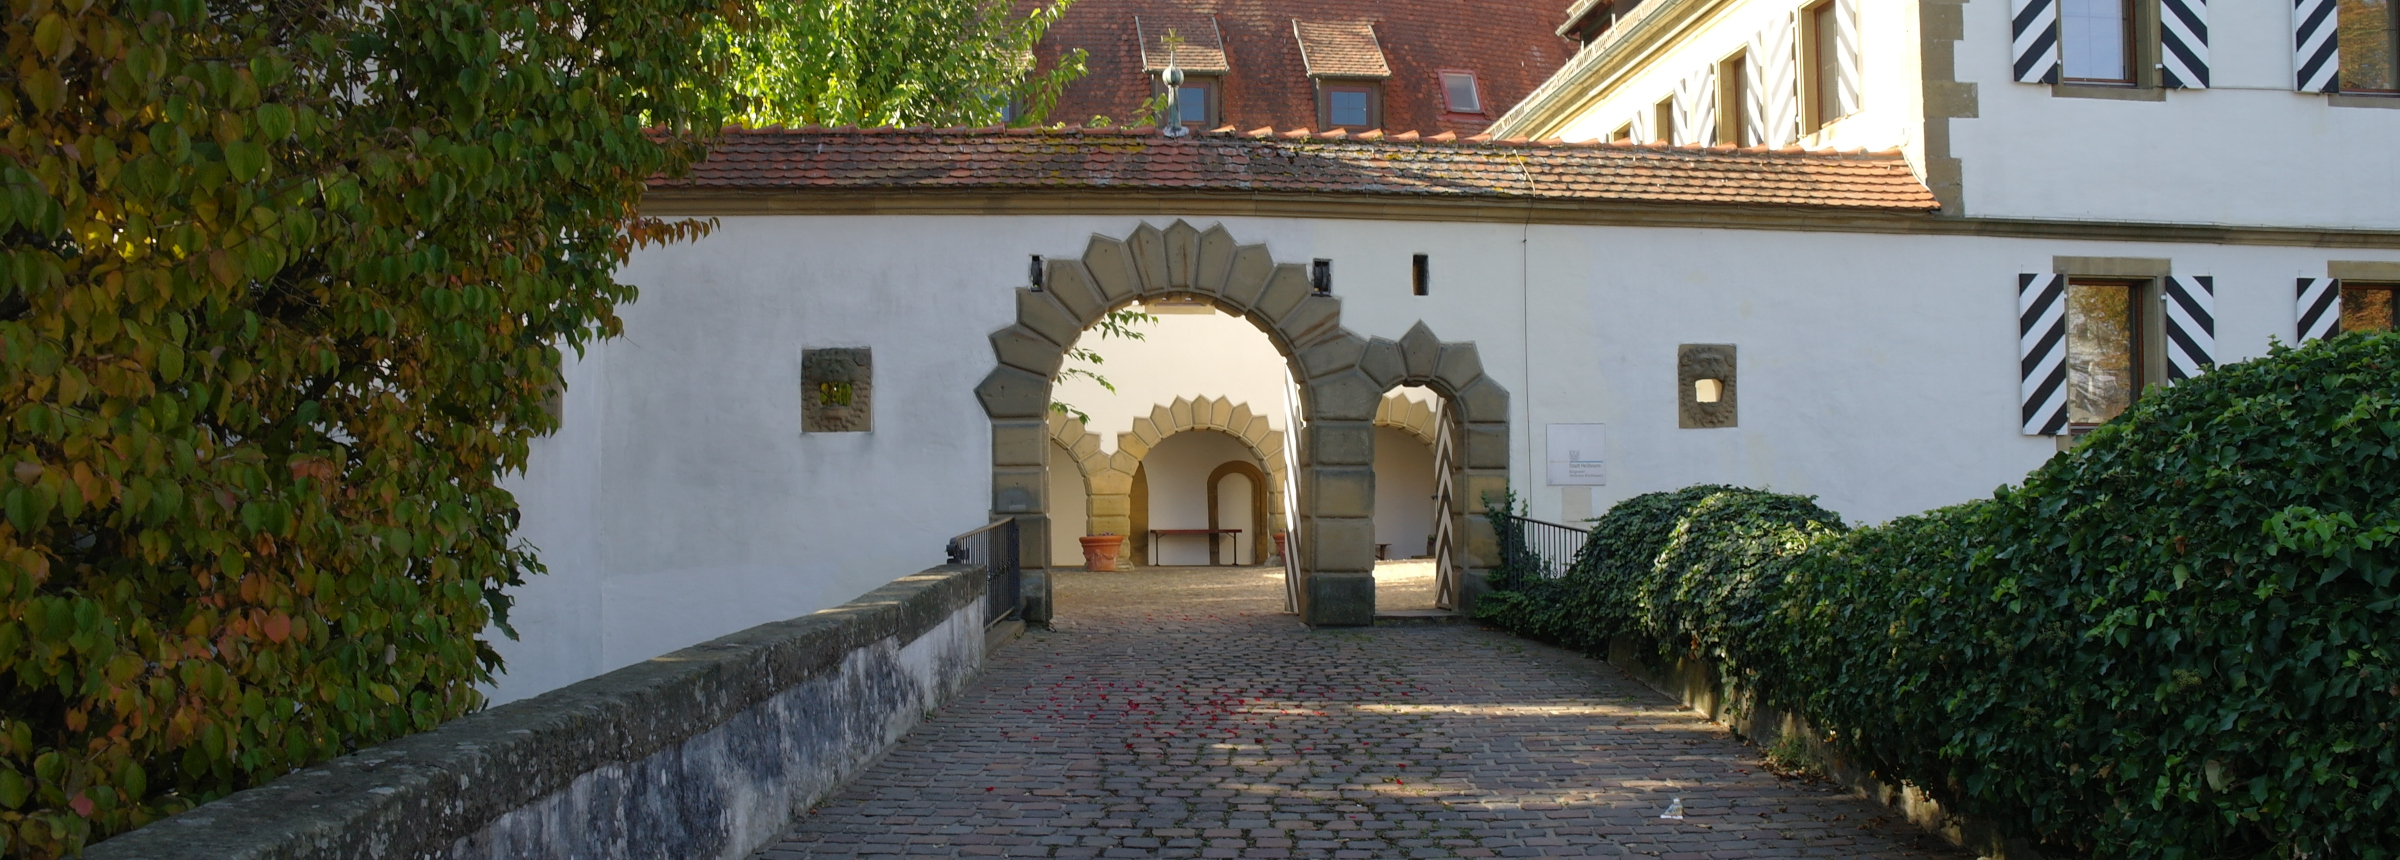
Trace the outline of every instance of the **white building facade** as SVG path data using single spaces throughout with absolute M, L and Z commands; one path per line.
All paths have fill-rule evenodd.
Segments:
M 1190 474 L 1211 462 L 1252 461 L 1271 515 L 1223 553 L 1258 561 L 1260 531 L 1291 531 L 1307 622 L 1371 622 L 1373 556 L 1422 550 L 1378 515 L 1405 503 L 1374 471 L 1409 427 L 1386 399 L 1408 388 L 1450 433 L 1448 471 L 1459 604 L 1497 555 L 1475 499 L 1507 489 L 1539 519 L 1578 521 L 1636 494 L 1715 481 L 1813 495 L 1854 521 L 1875 521 L 1975 498 L 2020 477 L 2153 386 L 2341 328 L 2389 327 L 2400 270 L 2400 215 L 2387 148 L 2400 116 L 2365 85 L 2327 93 L 2293 8 L 2221 1 L 2209 6 L 2204 74 L 2193 66 L 2187 0 L 2136 0 L 2114 42 L 2078 3 L 1651 0 L 1620 11 L 1549 85 L 1500 121 L 1501 134 L 1568 143 L 1292 135 L 1163 139 L 1142 132 L 784 131 L 737 138 L 691 181 L 656 190 L 651 214 L 718 218 L 707 239 L 639 252 L 622 277 L 641 288 L 622 338 L 597 345 L 570 369 L 562 433 L 537 443 L 531 471 L 513 485 L 549 572 L 523 590 L 499 698 L 528 695 L 737 629 L 825 608 L 940 560 L 944 539 L 1004 515 L 1029 523 L 1027 567 L 1074 566 L 1072 537 L 1132 526 L 1130 466 L 1188 433 L 1214 433 L 1151 511 L 1168 528 L 1259 520 L 1256 509 L 1203 506 Z M 812 355 L 862 348 L 872 355 L 862 427 L 810 431 Z M 1076 334 L 1104 309 L 1157 303 L 1216 315 L 1162 318 L 1159 340 L 1130 348 Z M 1117 394 L 1045 383 L 1061 352 L 1081 342 L 1120 361 Z M 2373 47 L 2335 22 L 2335 81 L 2370 79 Z M 1046 410 L 1052 398 L 1084 408 L 1092 426 L 1069 429 Z M 1549 440 L 1578 439 L 1573 470 Z

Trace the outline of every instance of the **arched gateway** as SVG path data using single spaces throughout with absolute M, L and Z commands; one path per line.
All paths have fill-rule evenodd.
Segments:
M 1298 523 L 1293 525 L 1300 615 L 1311 626 L 1362 626 L 1374 623 L 1374 421 L 1386 390 L 1420 384 L 1444 396 L 1455 442 L 1451 518 L 1459 555 L 1441 574 L 1459 609 L 1468 610 L 1498 558 L 1497 542 L 1479 501 L 1507 490 L 1509 439 L 1507 391 L 1485 375 L 1472 343 L 1441 343 L 1421 321 L 1400 339 L 1363 339 L 1341 327 L 1341 298 L 1313 291 L 1306 266 L 1275 262 L 1264 245 L 1239 245 L 1220 224 L 1203 232 L 1180 220 L 1162 230 L 1145 223 L 1123 240 L 1094 235 L 1081 258 L 1047 260 L 1042 287 L 1016 290 L 1016 323 L 990 335 L 999 365 L 976 389 L 993 431 L 992 516 L 1020 518 L 1027 619 L 1041 622 L 1050 616 L 1047 462 L 1052 444 L 1048 415 L 1052 382 L 1068 346 L 1108 311 L 1147 298 L 1201 299 L 1254 323 L 1269 336 L 1300 383 L 1302 426 L 1295 429 Z

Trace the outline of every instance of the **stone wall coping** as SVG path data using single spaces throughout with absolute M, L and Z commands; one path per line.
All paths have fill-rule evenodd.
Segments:
M 435 728 L 325 762 L 91 846 L 88 860 L 276 860 L 305 857 L 412 858 L 446 856 L 455 842 L 516 809 L 569 786 L 579 776 L 611 763 L 633 762 L 722 724 L 745 710 L 805 681 L 835 673 L 849 654 L 883 640 L 913 641 L 983 596 L 984 584 L 980 566 L 940 566 L 893 581 L 843 605 L 789 620 L 765 624 L 626 667 L 554 691 L 463 717 Z

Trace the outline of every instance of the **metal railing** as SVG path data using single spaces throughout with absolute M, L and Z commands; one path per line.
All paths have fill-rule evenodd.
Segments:
M 1589 530 L 1523 517 L 1511 515 L 1504 517 L 1500 537 L 1504 568 L 1512 573 L 1554 579 L 1563 578 L 1585 547 L 1590 535 Z
M 947 564 L 977 566 L 984 569 L 986 584 L 987 627 L 1018 615 L 1022 600 L 1022 579 L 1019 523 L 1013 517 L 1002 519 L 949 540 L 946 548 Z

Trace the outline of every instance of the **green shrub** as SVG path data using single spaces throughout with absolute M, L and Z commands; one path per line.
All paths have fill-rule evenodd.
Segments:
M 635 245 L 692 235 L 693 228 L 637 215 L 646 179 L 684 166 L 719 122 L 701 107 L 718 77 L 699 37 L 734 6 L 714 0 L 337 0 L 309 3 L 178 0 L 22 0 L 0 24 L 11 68 L 0 76 L 0 539 L 0 857 L 49 857 L 306 765 L 473 710 L 498 658 L 480 637 L 508 608 L 504 589 L 538 565 L 513 532 L 517 505 L 497 481 L 525 463 L 530 438 L 557 426 L 544 404 L 557 391 L 561 351 L 617 331 L 616 306 L 634 296 L 613 274 Z
M 1886 780 L 1908 782 L 2008 834 L 2095 857 L 2192 858 L 2283 856 L 2390 858 L 2400 855 L 2400 566 L 2400 335 L 2350 335 L 2231 366 L 2146 396 L 2124 415 L 1995 497 L 1851 532 L 1760 530 L 1698 550 L 1731 557 L 1677 568 L 1706 584 L 1592 576 L 1575 584 L 1614 592 L 1573 597 L 1591 625 L 1656 634 L 1684 631 L 1752 675 L 1765 700 L 1807 716 L 1844 755 Z M 1640 528 L 1594 536 L 1626 542 L 1586 556 L 1633 555 L 1659 544 Z

